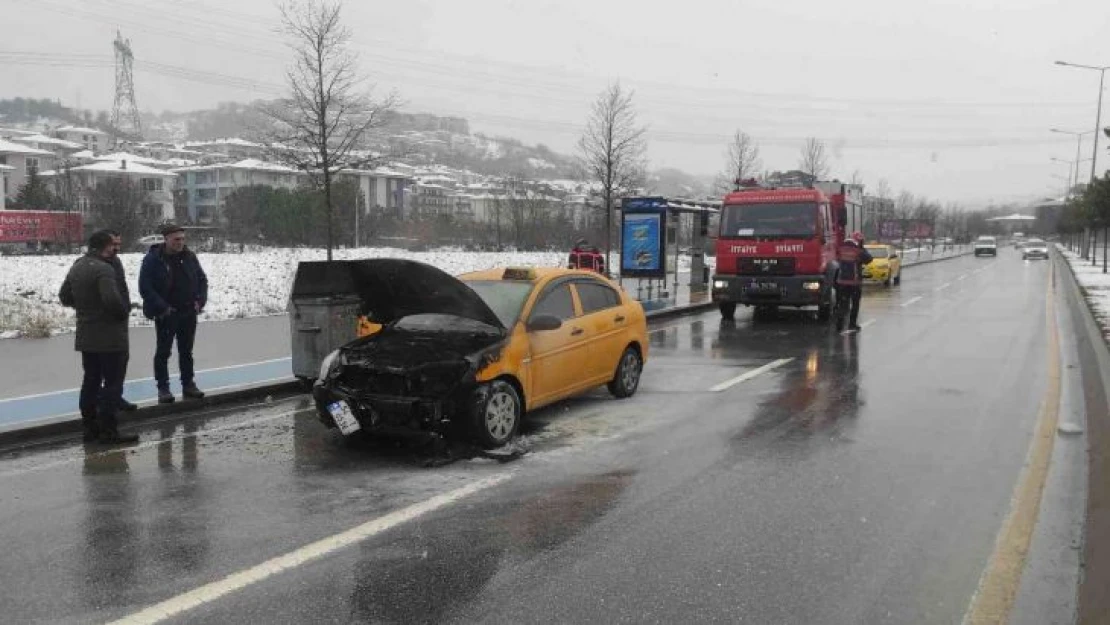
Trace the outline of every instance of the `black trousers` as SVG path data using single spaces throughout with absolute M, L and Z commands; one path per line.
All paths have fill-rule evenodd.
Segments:
M 157 344 L 154 359 L 154 370 L 156 383 L 161 390 L 169 387 L 168 363 L 175 340 L 177 345 L 179 367 L 182 386 L 190 384 L 194 381 L 194 367 L 193 350 L 197 326 L 197 315 L 192 311 L 179 311 L 155 320 Z
M 844 319 L 845 315 L 849 315 L 849 327 L 857 325 L 860 308 L 862 293 L 862 288 L 859 286 L 837 285 L 837 324 L 838 328 L 842 328 L 844 324 Z
M 121 400 L 128 356 L 126 350 L 116 352 L 82 352 L 82 362 L 84 374 L 79 399 L 79 406 L 84 427 L 92 431 L 114 431 L 116 427 L 116 417 Z

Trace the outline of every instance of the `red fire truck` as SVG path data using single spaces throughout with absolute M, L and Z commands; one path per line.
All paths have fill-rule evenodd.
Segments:
M 836 250 L 862 217 L 862 196 L 859 187 L 838 182 L 818 183 L 812 187 L 787 188 L 747 187 L 727 195 L 722 202 L 716 251 L 717 264 L 712 286 L 712 295 L 724 318 L 732 319 L 737 304 L 756 307 L 757 311 L 781 307 L 816 307 L 820 319 L 829 320 L 835 301 Z

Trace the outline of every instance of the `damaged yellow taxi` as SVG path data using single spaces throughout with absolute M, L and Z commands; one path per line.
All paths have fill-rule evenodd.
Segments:
M 430 265 L 401 259 L 376 259 L 356 262 L 351 271 L 364 305 L 365 324 L 374 330 L 335 351 L 324 360 L 313 394 L 322 423 L 349 435 L 359 432 L 416 431 L 443 432 L 455 425 L 486 449 L 504 445 L 517 433 L 525 413 L 605 384 L 617 399 L 635 394 L 648 353 L 647 323 L 643 307 L 615 283 L 592 271 L 557 268 L 502 268 L 452 276 Z

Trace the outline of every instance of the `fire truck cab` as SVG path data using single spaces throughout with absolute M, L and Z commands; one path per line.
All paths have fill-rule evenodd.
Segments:
M 849 212 L 847 204 L 859 201 L 854 188 L 840 183 L 818 183 L 817 188 L 775 188 L 755 187 L 743 188 L 727 195 L 722 202 L 717 243 L 717 270 L 713 278 L 712 295 L 724 318 L 732 319 L 737 304 L 756 307 L 757 311 L 787 306 L 796 308 L 815 307 L 821 320 L 829 320 L 835 301 L 836 255 L 838 246 L 844 241 Z

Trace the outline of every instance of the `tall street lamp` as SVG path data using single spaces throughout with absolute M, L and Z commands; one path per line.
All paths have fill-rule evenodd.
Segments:
M 1088 131 L 1080 132 L 1063 130 L 1055 128 L 1053 128 L 1049 131 L 1056 133 L 1076 136 L 1077 142 L 1076 163 L 1080 162 L 1082 137 L 1087 134 L 1091 134 L 1092 131 Z M 1077 163 L 1075 170 L 1075 178 L 1073 186 L 1078 186 L 1078 172 L 1079 168 Z
M 1060 61 L 1056 61 L 1057 65 L 1097 71 L 1100 73 L 1100 84 L 1098 94 L 1098 102 L 1096 112 L 1096 121 L 1094 131 L 1094 142 L 1091 171 L 1091 182 L 1096 178 L 1096 171 L 1098 140 L 1099 127 L 1101 123 L 1102 98 L 1105 73 L 1110 67 L 1110 66 L 1092 66 L 1076 64 Z

